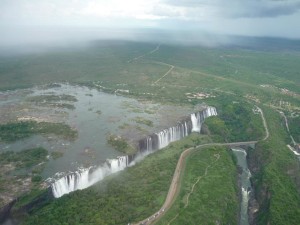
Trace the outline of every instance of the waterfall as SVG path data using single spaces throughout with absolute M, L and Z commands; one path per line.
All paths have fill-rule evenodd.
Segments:
M 201 124 L 199 123 L 200 119 L 199 121 L 196 115 L 197 114 L 191 114 L 192 130 L 192 132 L 200 132 L 201 128 Z
M 187 136 L 192 132 L 200 132 L 202 124 L 207 117 L 217 115 L 217 110 L 213 107 L 206 107 L 205 109 L 199 112 L 191 114 L 186 120 L 180 122 L 175 126 L 168 128 L 156 133 L 154 133 L 138 141 L 138 153 L 134 155 L 124 156 L 120 156 L 115 159 L 109 159 L 101 166 L 96 168 L 92 167 L 83 169 L 79 169 L 78 171 L 68 174 L 54 181 L 51 185 L 52 190 L 54 197 L 58 198 L 65 194 L 78 190 L 84 189 L 92 185 L 101 180 L 105 177 L 113 173 L 123 170 L 127 167 L 132 163 L 134 163 L 134 160 L 138 158 L 144 157 L 144 155 L 152 153 L 156 150 L 161 149 L 167 146 L 172 142 L 177 141 Z
M 187 122 L 182 122 L 184 123 L 179 123 L 177 126 L 168 128 L 169 129 L 165 129 L 157 133 L 156 134 L 158 138 L 158 148 L 156 149 L 160 149 L 165 147 L 170 143 L 181 139 L 189 135 Z
M 101 166 L 97 168 L 89 167 L 91 168 L 80 169 L 75 172 L 62 177 L 51 184 L 52 191 L 55 198 L 58 198 L 65 194 L 67 194 L 76 190 L 81 190 L 86 188 L 92 185 L 101 180 L 105 177 L 111 174 L 125 169 L 130 163 L 129 156 L 121 156 L 115 159 L 109 159 Z
M 155 133 L 139 141 L 139 145 L 138 147 L 140 152 L 149 152 L 163 148 L 167 146 L 172 142 L 179 140 L 187 136 L 192 132 L 201 132 L 201 127 L 206 117 L 218 115 L 215 107 L 206 107 L 205 109 L 196 113 L 192 113 L 186 120 L 179 122 L 176 126 L 165 129 L 157 133 Z
M 153 149 L 152 144 L 152 139 L 149 135 L 149 137 L 147 137 L 147 144 L 146 148 L 147 146 L 147 151 L 150 152 L 152 152 Z
M 215 107 L 208 107 L 204 110 L 196 113 L 191 114 L 192 130 L 192 132 L 200 132 L 201 130 L 201 126 L 205 119 L 206 118 L 208 117 L 217 115 L 217 112 Z
M 114 173 L 124 169 L 129 165 L 128 160 L 128 156 L 121 156 L 116 159 L 112 159 L 108 160 L 110 163 L 111 173 Z

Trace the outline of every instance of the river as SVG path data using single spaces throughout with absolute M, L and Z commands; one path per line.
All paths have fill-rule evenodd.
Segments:
M 232 150 L 237 159 L 237 163 L 242 169 L 242 173 L 239 177 L 241 185 L 241 192 L 242 196 L 240 206 L 240 225 L 249 225 L 248 210 L 249 195 L 250 193 L 251 188 L 251 184 L 250 180 L 251 174 L 248 168 L 247 160 L 246 158 L 247 154 L 245 150 L 241 148 L 232 148 Z

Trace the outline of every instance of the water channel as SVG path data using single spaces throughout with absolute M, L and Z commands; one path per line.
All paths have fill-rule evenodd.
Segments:
M 239 165 L 242 169 L 242 173 L 239 178 L 240 178 L 241 189 L 241 193 L 240 214 L 240 225 L 249 225 L 248 210 L 249 195 L 251 190 L 251 184 L 250 180 L 251 174 L 248 168 L 247 160 L 246 158 L 247 154 L 245 150 L 241 148 L 232 148 L 232 150 L 237 159 L 238 167 Z

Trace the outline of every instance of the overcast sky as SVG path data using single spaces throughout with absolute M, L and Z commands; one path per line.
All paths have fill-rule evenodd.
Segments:
M 300 39 L 300 0 L 0 0 L 0 24 L 2 40 L 12 40 L 11 34 L 19 33 L 15 39 L 23 35 L 25 40 L 31 38 L 26 36 L 26 30 L 30 30 L 32 27 L 39 28 L 60 27 L 64 29 L 64 27 L 82 28 L 89 28 L 94 27 L 115 29 L 126 28 L 134 29 L 143 28 L 156 28 L 166 30 L 188 30 L 201 31 L 210 33 L 257 36 L 269 36 L 295 38 Z

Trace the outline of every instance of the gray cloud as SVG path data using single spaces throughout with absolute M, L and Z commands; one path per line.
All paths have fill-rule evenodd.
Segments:
M 164 0 L 165 3 L 171 5 L 182 7 L 200 7 L 204 5 L 215 5 L 217 1 L 215 0 L 210 0 L 212 1 L 206 0 Z
M 223 16 L 231 18 L 269 18 L 281 16 L 290 15 L 297 13 L 300 9 L 300 0 L 233 0 L 229 1 L 219 0 L 165 0 L 164 3 L 178 7 L 194 8 L 202 8 L 204 7 L 213 9 L 217 12 L 216 15 L 221 17 Z
M 245 5 L 241 5 L 240 12 L 239 9 L 233 12 L 232 15 L 234 17 L 240 17 L 261 18 L 263 17 L 268 18 L 290 15 L 294 14 L 298 12 L 300 8 L 300 1 L 293 1 L 285 0 L 287 1 L 279 0 L 251 0 L 253 1 L 247 0 L 249 1 L 242 1 L 247 3 L 243 4 Z
M 193 42 L 198 39 L 203 41 L 213 39 L 208 35 L 197 36 L 200 34 L 240 35 L 251 36 L 266 36 L 296 38 L 300 38 L 299 22 L 300 18 L 300 0 L 126 0 L 42 0 L 0 0 L 0 45 L 5 47 L 38 43 L 42 45 L 50 43 L 68 43 L 101 38 L 108 39 L 113 39 L 117 38 L 134 40 L 146 38 L 138 36 L 138 32 L 131 31 L 147 28 L 176 32 L 169 36 L 162 33 L 159 34 L 175 40 L 179 39 L 187 41 L 193 36 Z M 130 32 L 116 33 L 115 31 L 129 28 Z M 190 35 L 185 35 L 188 30 Z

